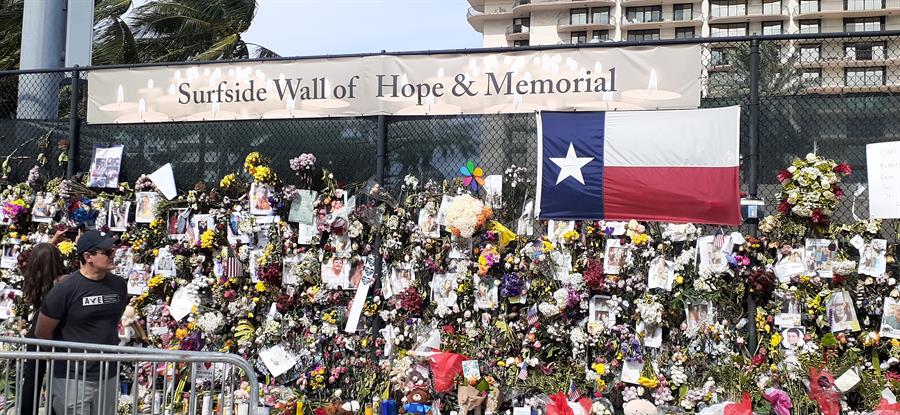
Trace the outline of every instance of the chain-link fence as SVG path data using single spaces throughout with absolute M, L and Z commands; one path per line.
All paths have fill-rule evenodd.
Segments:
M 379 128 L 379 117 L 234 121 L 143 124 L 89 125 L 85 123 L 86 70 L 77 71 L 79 99 L 71 100 L 73 71 L 37 72 L 0 72 L 0 157 L 8 156 L 12 179 L 24 179 L 39 153 L 46 155 L 51 173 L 65 172 L 69 141 L 74 143 L 72 161 L 79 171 L 87 170 L 95 145 L 123 144 L 125 151 L 121 179 L 131 181 L 169 161 L 174 165 L 178 187 L 186 189 L 201 181 L 212 183 L 240 165 L 245 154 L 255 149 L 271 157 L 278 174 L 290 174 L 288 159 L 304 152 L 313 153 L 336 177 L 353 183 L 373 180 L 378 176 L 378 144 L 384 139 L 384 179 L 389 188 L 397 188 L 405 175 L 438 180 L 457 178 L 459 166 L 471 159 L 489 174 L 501 174 L 509 165 L 525 166 L 533 173 L 536 162 L 535 120 L 533 114 L 384 117 L 384 131 Z M 855 198 L 855 191 L 866 182 L 865 144 L 896 140 L 900 116 L 892 114 L 900 100 L 894 93 L 900 89 L 900 33 L 883 32 L 689 39 L 636 43 L 632 42 L 593 44 L 582 47 L 620 47 L 696 43 L 703 47 L 702 108 L 742 105 L 742 172 L 745 192 L 754 193 L 750 181 L 754 131 L 758 140 L 758 195 L 764 199 L 772 212 L 779 186 L 774 176 L 793 158 L 812 151 L 853 164 L 854 172 L 846 181 L 847 195 L 833 219 L 844 222 L 852 220 L 854 215 L 867 216 L 866 192 Z

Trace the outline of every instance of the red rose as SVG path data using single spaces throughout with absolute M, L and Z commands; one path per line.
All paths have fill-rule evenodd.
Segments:
M 833 171 L 836 173 L 846 176 L 850 175 L 852 173 L 852 169 L 850 165 L 846 163 L 840 163 L 834 167 Z
M 784 214 L 788 214 L 790 211 L 792 206 L 786 201 L 781 201 L 777 207 L 777 209 L 780 213 Z
M 827 219 L 827 218 L 819 208 L 817 208 L 813 210 L 811 217 L 812 221 L 817 224 L 824 223 Z
M 792 179 L 792 173 L 785 169 L 782 169 L 777 175 L 777 179 L 780 183 L 784 184 L 788 181 Z
M 838 198 L 843 196 L 844 194 L 844 192 L 840 186 L 836 185 L 832 188 L 832 193 Z

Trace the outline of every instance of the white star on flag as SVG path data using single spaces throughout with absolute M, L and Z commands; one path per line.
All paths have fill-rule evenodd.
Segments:
M 554 158 L 548 158 L 560 168 L 559 176 L 555 184 L 558 184 L 568 177 L 572 177 L 583 185 L 585 184 L 581 169 L 595 158 L 591 157 L 577 157 L 574 146 L 570 141 L 570 143 L 566 157 L 562 158 L 558 157 Z

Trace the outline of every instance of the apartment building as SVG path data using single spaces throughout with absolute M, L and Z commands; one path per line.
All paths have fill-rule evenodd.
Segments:
M 468 22 L 483 35 L 483 47 L 496 47 L 590 43 L 625 40 L 633 41 L 680 38 L 741 36 L 755 34 L 772 35 L 776 34 L 881 31 L 900 29 L 900 0 L 578 0 L 469 0 Z M 788 51 L 800 55 L 796 66 L 801 69 L 811 92 L 892 92 L 900 89 L 900 42 L 894 41 L 849 38 L 824 41 L 787 41 L 782 43 Z M 711 44 L 706 67 L 712 72 L 727 72 L 729 68 L 724 48 L 717 48 Z

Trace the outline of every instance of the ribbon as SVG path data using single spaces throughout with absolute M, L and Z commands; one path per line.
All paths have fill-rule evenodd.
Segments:
M 792 407 L 792 401 L 789 395 L 783 390 L 772 388 L 767 388 L 762 395 L 762 396 L 771 403 L 774 412 L 778 415 L 790 415 L 790 410 Z
M 569 406 L 567 397 L 562 391 L 549 397 L 551 401 L 547 405 L 547 415 L 574 415 L 574 412 L 570 406 Z

